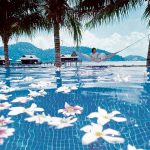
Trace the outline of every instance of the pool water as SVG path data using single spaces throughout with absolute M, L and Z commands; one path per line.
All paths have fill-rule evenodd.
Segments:
M 4 138 L 0 133 L 0 138 L 1 142 L 0 146 L 0 150 L 127 150 L 129 144 L 136 147 L 138 149 L 150 150 L 150 72 L 150 68 L 140 67 L 100 67 L 74 67 L 62 68 L 60 72 L 53 68 L 16 68 L 8 69 L 0 68 L 0 94 L 9 95 L 6 100 L 0 99 L 0 103 L 8 102 L 12 106 L 8 106 L 5 110 L 0 108 L 0 117 L 3 116 L 6 118 L 11 117 L 12 123 L 2 125 L 0 121 L 0 126 L 6 126 L 11 129 L 15 130 L 12 135 Z M 126 121 L 119 122 L 112 120 L 103 125 L 103 129 L 111 129 L 116 130 L 120 133 L 119 137 L 123 138 L 125 142 L 117 143 L 111 143 L 100 136 L 98 139 L 91 143 L 86 145 L 81 141 L 85 133 L 86 132 L 79 130 L 88 124 L 89 126 L 92 122 L 97 124 L 97 119 L 87 117 L 90 113 L 98 111 L 98 107 L 105 110 L 109 113 L 114 111 L 118 111 L 122 114 L 115 115 L 126 119 Z M 65 117 L 62 113 L 58 113 L 58 110 L 64 108 L 65 102 L 72 106 L 76 106 L 77 105 L 83 108 L 80 113 L 72 116 L 78 120 L 72 123 L 73 126 L 65 127 L 58 129 L 57 126 L 51 125 L 46 122 L 37 123 L 35 122 L 30 122 L 25 119 L 30 117 L 30 115 L 24 112 L 16 115 L 10 115 L 13 107 L 20 107 L 29 108 L 33 103 L 37 105 L 37 107 L 43 108 L 43 111 L 34 113 L 34 115 L 45 113 L 46 116 Z M 24 103 L 18 102 L 12 102 L 19 97 L 27 97 L 29 93 L 29 89 L 33 91 L 39 91 L 43 88 L 46 93 L 41 96 L 36 96 L 31 100 L 24 101 Z M 12 91 L 5 91 L 6 86 L 14 88 Z

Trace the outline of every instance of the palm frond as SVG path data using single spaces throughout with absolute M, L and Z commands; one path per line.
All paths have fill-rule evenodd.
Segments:
M 148 22 L 148 27 L 150 27 L 150 1 L 148 1 L 148 3 L 144 13 L 143 18 L 147 20 Z
M 97 27 L 95 26 L 100 25 L 104 23 L 106 24 L 112 22 L 119 21 L 128 15 L 130 11 L 131 10 L 135 9 L 143 5 L 144 4 L 144 0 L 113 0 L 115 1 L 107 0 L 103 1 L 103 3 L 96 3 L 96 0 L 95 0 L 92 8 L 91 6 L 89 10 L 88 9 L 89 5 L 90 7 L 89 2 L 87 6 L 84 3 L 84 9 L 87 10 L 85 14 L 84 12 L 82 16 L 83 20 L 84 18 L 87 19 L 87 17 L 90 21 L 86 24 L 86 27 L 92 28 L 93 27 Z M 90 0 L 86 0 L 84 2 L 88 1 Z

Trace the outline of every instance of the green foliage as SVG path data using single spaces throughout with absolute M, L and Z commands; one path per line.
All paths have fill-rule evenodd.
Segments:
M 148 21 L 148 27 L 150 27 L 150 1 L 148 1 L 148 4 L 145 10 L 143 17 L 144 18 Z
M 81 11 L 80 14 L 81 18 L 84 19 L 88 20 L 88 22 L 86 25 L 86 27 L 91 28 L 95 27 L 98 25 L 106 24 L 108 23 L 112 23 L 116 21 L 119 21 L 126 17 L 128 14 L 129 16 L 130 11 L 133 10 L 138 9 L 136 8 L 140 7 L 145 4 L 145 0 L 104 0 L 100 1 L 96 0 L 81 0 L 80 6 L 79 9 Z M 150 10 L 150 6 L 148 6 L 146 12 L 145 11 L 145 16 L 146 18 L 150 18 L 150 13 L 149 15 Z
M 24 33 L 28 35 L 30 35 L 35 31 L 38 29 L 48 28 L 49 24 L 45 21 L 44 17 L 42 16 L 40 10 L 39 10 L 37 5 L 35 5 L 39 2 L 36 0 L 0 0 L 0 35 L 6 35 L 10 37 L 15 34 L 15 35 L 19 35 Z
M 54 25 L 54 22 L 57 22 L 61 28 L 67 29 L 72 36 L 73 34 L 73 38 L 74 40 L 77 44 L 78 45 L 81 40 L 82 36 L 81 35 L 81 24 L 79 18 L 76 13 L 76 7 L 78 4 L 78 0 L 45 0 L 45 4 L 44 8 L 45 10 L 45 14 L 47 18 L 50 23 L 50 24 Z

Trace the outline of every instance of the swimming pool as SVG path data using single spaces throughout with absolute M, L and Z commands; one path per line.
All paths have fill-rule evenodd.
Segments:
M 150 73 L 150 69 L 143 67 L 93 67 L 74 67 L 62 68 L 61 71 L 57 71 L 53 68 L 22 68 L 20 69 L 14 68 L 6 70 L 4 68 L 0 68 L 0 133 L 0 149 L 3 150 L 125 150 L 133 148 L 129 144 L 136 147 L 138 149 L 150 150 Z M 103 126 L 103 131 L 96 131 L 96 125 Z M 85 134 L 91 135 L 92 140 L 87 136 Z M 69 116 L 73 113 L 73 117 Z M 4 118 L 9 118 L 10 116 L 11 120 Z M 70 118 L 67 120 L 64 118 Z M 77 107 L 72 107 L 77 105 Z

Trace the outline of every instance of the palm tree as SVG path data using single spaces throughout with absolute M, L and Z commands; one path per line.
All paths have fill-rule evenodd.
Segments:
M 77 46 L 80 41 L 81 37 L 81 31 L 80 29 L 81 25 L 79 22 L 79 20 L 76 14 L 75 8 L 76 4 L 75 1 L 71 0 L 45 0 L 45 13 L 47 17 L 48 20 L 52 26 L 54 31 L 54 35 L 55 51 L 55 63 L 56 67 L 61 67 L 60 44 L 60 29 L 63 27 L 67 29 L 73 36 L 74 40 L 77 44 Z
M 150 66 L 150 39 L 149 41 L 148 51 L 147 58 L 147 66 Z
M 7 67 L 9 67 L 10 62 L 9 62 L 8 43 L 10 39 L 13 35 L 19 35 L 25 33 L 29 35 L 31 35 L 32 32 L 37 29 L 37 27 L 41 28 L 44 27 L 45 23 L 43 23 L 44 21 L 44 19 L 40 14 L 37 9 L 37 6 L 33 3 L 38 1 L 36 0 L 31 0 L 33 1 L 27 0 L 4 0 L 0 0 L 0 35 L 2 39 L 4 46 L 5 65 Z
M 86 26 L 91 28 L 95 27 L 104 23 L 109 23 L 114 22 L 117 20 L 119 21 L 128 15 L 129 15 L 130 11 L 137 8 L 142 6 L 143 4 L 144 6 L 144 1 L 142 0 L 100 0 L 102 1 L 94 0 L 80 0 L 80 4 L 78 8 L 80 11 L 80 16 L 86 19 L 87 21 L 87 17 L 89 19 L 86 25 Z

